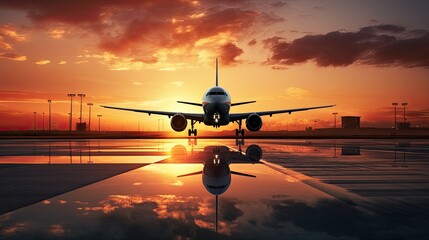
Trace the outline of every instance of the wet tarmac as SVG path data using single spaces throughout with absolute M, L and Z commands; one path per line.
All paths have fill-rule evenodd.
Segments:
M 105 140 L 0 140 L 0 239 L 426 239 L 429 232 L 429 141 L 425 140 L 219 140 L 200 139 Z

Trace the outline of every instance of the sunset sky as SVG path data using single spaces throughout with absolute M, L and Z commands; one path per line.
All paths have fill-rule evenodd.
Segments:
M 137 130 L 139 120 L 142 130 L 157 130 L 158 119 L 164 119 L 164 129 L 171 131 L 167 117 L 103 109 L 99 105 L 183 112 L 202 112 L 202 108 L 176 103 L 177 100 L 201 102 L 203 93 L 215 83 L 215 57 L 220 57 L 219 82 L 232 95 L 232 102 L 256 100 L 254 104 L 233 107 L 232 112 L 272 110 L 332 104 L 337 104 L 335 108 L 265 117 L 262 130 L 286 129 L 299 131 L 307 126 L 330 127 L 334 124 L 332 112 L 338 112 L 340 116 L 351 115 L 362 116 L 362 127 L 393 127 L 393 102 L 407 102 L 407 118 L 413 126 L 429 126 L 429 1 L 331 1 L 327 0 L 287 1 L 218 0 L 200 1 L 176 0 L 91 0 L 38 0 L 0 0 L 0 130 L 22 130 L 33 129 L 33 112 L 37 112 L 38 129 L 42 129 L 42 112 L 45 112 L 45 125 L 47 129 L 48 98 L 52 100 L 53 121 L 57 129 L 68 129 L 68 114 L 71 102 L 66 93 L 84 93 L 83 121 L 88 121 L 88 102 L 94 103 L 92 111 L 92 129 L 98 128 L 96 114 L 102 114 L 102 129 L 107 130 Z M 79 100 L 75 98 L 73 109 L 73 121 L 77 123 L 79 116 Z M 402 105 L 398 110 L 398 120 L 403 120 Z M 214 129 L 200 124 L 196 129 L 207 130 Z M 232 129 L 237 126 L 232 124 L 222 129 Z

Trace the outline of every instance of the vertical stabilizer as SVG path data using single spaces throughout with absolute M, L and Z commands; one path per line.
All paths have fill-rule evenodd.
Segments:
M 216 88 L 218 85 L 218 58 L 216 58 Z

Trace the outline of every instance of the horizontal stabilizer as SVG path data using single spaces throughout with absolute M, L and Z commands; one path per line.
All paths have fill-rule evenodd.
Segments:
M 177 176 L 178 178 L 183 177 L 192 176 L 202 174 L 202 171 L 197 171 L 199 172 L 195 172 L 181 175 Z
M 232 171 L 231 170 L 231 174 L 243 176 L 248 177 L 256 178 L 256 176 L 248 174 L 238 172 Z
M 192 105 L 197 106 L 202 106 L 202 104 L 200 103 L 187 102 L 183 101 L 176 101 L 179 103 Z
M 244 102 L 232 103 L 231 106 L 244 105 L 245 104 L 254 103 L 257 101 L 246 101 L 248 102 Z

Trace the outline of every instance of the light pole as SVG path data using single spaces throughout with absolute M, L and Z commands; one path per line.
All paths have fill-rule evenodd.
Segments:
M 93 103 L 87 103 L 87 104 L 89 108 L 89 120 L 88 127 L 88 131 L 90 131 L 91 121 L 91 108 L 93 105 Z
M 396 111 L 398 103 L 397 102 L 393 102 L 392 104 L 394 107 L 394 128 L 397 129 L 397 124 Z
M 42 130 L 45 131 L 45 128 L 44 121 L 45 123 L 44 118 L 45 113 L 43 111 L 42 116 Z
M 403 108 L 404 112 L 404 128 L 405 126 L 406 118 L 405 115 L 406 117 L 405 113 L 406 105 L 407 107 L 408 103 L 402 103 L 402 105 L 404 109 Z
M 99 133 L 101 130 L 101 126 L 100 128 L 101 124 L 101 119 L 102 115 L 97 115 L 97 116 L 99 119 L 99 125 L 98 123 L 99 127 Z
M 334 116 L 334 127 L 336 130 L 336 117 L 338 113 L 339 112 L 336 112 L 332 113 Z
M 84 94 L 78 94 L 78 95 L 80 98 L 80 115 L 79 122 L 82 123 L 82 101 L 83 97 L 87 96 Z
M 49 127 L 48 128 L 50 132 L 51 130 L 51 102 L 53 101 L 49 100 L 48 99 L 49 109 Z
M 34 131 L 36 131 L 36 112 L 34 112 Z
M 73 103 L 72 105 L 73 101 L 72 100 L 75 95 L 76 97 L 76 94 L 67 94 L 68 98 L 69 96 L 71 100 L 70 105 L 70 112 L 69 127 L 69 131 L 72 131 L 72 109 Z

